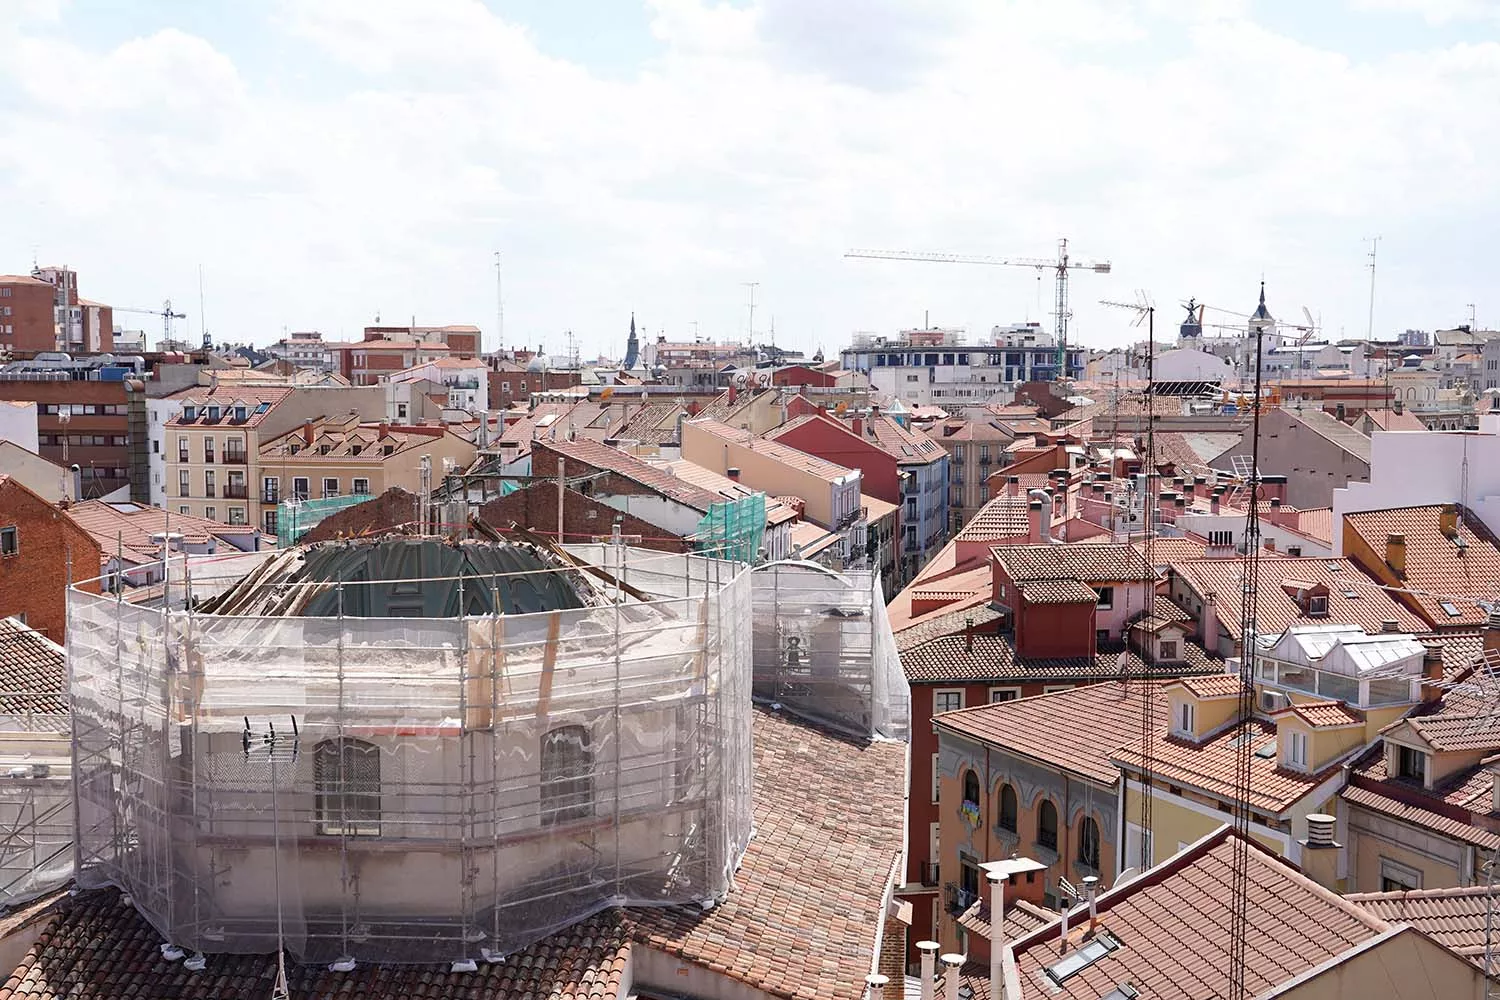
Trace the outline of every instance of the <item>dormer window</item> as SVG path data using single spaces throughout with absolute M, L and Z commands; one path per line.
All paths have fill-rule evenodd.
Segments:
M 244 422 L 247 418 L 247 409 L 245 405 L 239 404 L 234 407 L 233 418 L 237 422 Z
M 1286 728 L 1285 733 L 1285 763 L 1294 768 L 1304 770 L 1308 769 L 1308 734 L 1298 729 Z
M 219 420 L 221 415 L 221 408 L 216 405 L 210 405 L 207 409 L 207 417 L 210 422 L 214 422 Z
M 182 412 L 182 418 L 184 422 L 194 422 L 197 418 L 197 408 L 193 405 L 185 405 Z
M 1397 773 L 1399 777 L 1425 784 L 1426 780 L 1426 754 L 1419 750 L 1401 745 L 1398 749 L 1397 762 Z
M 1315 594 L 1308 597 L 1308 613 L 1309 617 L 1327 617 L 1328 613 L 1328 596 L 1325 594 Z
M 1175 735 L 1191 738 L 1196 737 L 1195 722 L 1195 703 L 1186 700 L 1176 704 L 1173 716 L 1173 731 Z

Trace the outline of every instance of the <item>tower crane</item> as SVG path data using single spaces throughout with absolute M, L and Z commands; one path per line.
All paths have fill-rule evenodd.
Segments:
M 169 299 L 164 301 L 162 309 L 148 309 L 125 307 L 114 307 L 113 311 L 118 312 L 160 316 L 164 325 L 163 337 L 166 342 L 172 340 L 172 319 L 187 318 L 185 313 L 173 311 L 172 301 Z
M 1066 237 L 1058 240 L 1057 260 L 1040 258 L 983 256 L 892 250 L 852 249 L 845 253 L 845 258 L 864 258 L 1024 267 L 1054 271 L 1056 280 L 1057 367 L 1059 380 L 1067 377 L 1066 354 L 1068 321 L 1070 314 L 1068 307 L 1068 277 L 1071 270 L 1085 270 L 1106 274 L 1111 272 L 1111 262 L 1074 260 L 1069 257 Z

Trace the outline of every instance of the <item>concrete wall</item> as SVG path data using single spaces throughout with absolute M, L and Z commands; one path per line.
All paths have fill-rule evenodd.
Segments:
M 1287 476 L 1286 502 L 1299 509 L 1331 506 L 1334 492 L 1349 483 L 1367 481 L 1370 477 L 1370 465 L 1306 426 L 1282 409 L 1274 409 L 1262 416 L 1259 458 L 1259 470 L 1266 475 L 1283 475 Z M 1250 453 L 1248 430 L 1242 443 L 1213 460 L 1215 468 L 1227 468 L 1233 455 Z
M 1474 883 L 1474 849 L 1466 844 L 1346 803 L 1343 807 L 1347 836 L 1349 891 L 1369 892 L 1382 890 L 1382 861 L 1389 861 L 1417 872 L 1420 888 L 1429 889 L 1465 886 Z
M 1397 1000 L 1455 1000 L 1484 996 L 1484 974 L 1478 966 L 1410 928 L 1405 928 L 1294 985 L 1266 995 L 1289 1000 L 1342 1000 L 1355 997 L 1388 997 Z
M 8 440 L 31 452 L 38 452 L 39 448 L 38 419 L 37 402 L 26 400 L 0 403 L 0 440 Z

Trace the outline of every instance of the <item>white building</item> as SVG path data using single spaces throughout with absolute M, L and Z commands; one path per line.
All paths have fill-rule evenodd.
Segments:
M 1335 555 L 1343 555 L 1341 524 L 1346 513 L 1458 502 L 1480 518 L 1492 533 L 1500 533 L 1500 412 L 1492 411 L 1479 415 L 1479 431 L 1459 432 L 1376 431 L 1372 436 L 1369 482 L 1353 483 L 1332 492 Z
M 281 340 L 269 345 L 264 349 L 266 353 L 281 360 L 287 361 L 299 368 L 323 371 L 332 371 L 334 366 L 332 356 L 318 331 L 303 331 L 291 333 Z
M 167 425 L 183 411 L 183 400 L 178 396 L 152 397 L 148 395 L 146 399 L 148 444 L 147 449 L 150 472 L 150 505 L 157 507 L 165 507 L 167 500 Z
M 31 452 L 35 453 L 39 451 L 38 407 L 35 401 L 7 401 L 0 401 L 0 440 L 10 441 Z
M 482 359 L 441 358 L 422 362 L 388 376 L 387 381 L 397 384 L 424 381 L 430 382 L 446 391 L 447 399 L 444 411 L 460 411 L 464 414 L 476 414 L 488 411 L 488 366 Z
M 1011 401 L 1015 384 L 1031 381 L 1053 381 L 1057 373 L 1055 339 L 1034 322 L 992 327 L 990 344 L 967 344 L 960 329 L 907 330 L 893 338 L 857 332 L 852 345 L 840 351 L 842 368 L 867 374 L 872 388 L 914 405 L 954 406 Z M 1086 351 L 1072 346 L 1068 350 L 1068 376 L 1078 378 L 1083 376 Z

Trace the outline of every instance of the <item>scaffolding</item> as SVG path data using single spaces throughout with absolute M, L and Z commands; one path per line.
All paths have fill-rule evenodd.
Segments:
M 694 536 L 700 551 L 752 565 L 760 559 L 766 524 L 766 498 L 764 493 L 757 492 L 737 499 L 712 504 L 697 526 Z
M 301 961 L 411 963 L 498 959 L 600 910 L 619 905 L 712 904 L 727 894 L 751 832 L 751 578 L 745 567 L 728 561 L 639 551 L 618 543 L 591 547 L 592 559 L 520 545 L 398 539 L 372 543 L 332 543 L 350 559 L 265 566 L 246 580 L 169 579 L 161 608 L 148 609 L 74 588 L 68 595 L 79 884 L 119 886 L 168 943 L 203 953 L 288 953 Z M 555 592 L 564 584 L 578 599 L 530 613 L 495 613 L 524 604 L 516 595 Z M 289 601 L 298 614 L 222 614 L 307 588 L 316 594 Z M 478 548 L 525 552 L 521 570 L 472 557 Z M 394 553 L 377 581 L 361 546 Z M 453 575 L 423 574 L 431 566 L 451 566 L 455 548 L 467 557 Z M 418 612 L 390 616 L 404 593 Z M 379 586 L 381 598 L 355 597 L 357 589 Z M 224 595 L 207 603 L 190 598 L 201 591 Z
M 350 494 L 318 499 L 289 499 L 279 502 L 277 511 L 278 543 L 283 548 L 295 545 L 314 527 L 328 517 L 374 498 L 367 494 Z

